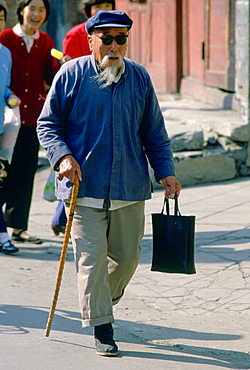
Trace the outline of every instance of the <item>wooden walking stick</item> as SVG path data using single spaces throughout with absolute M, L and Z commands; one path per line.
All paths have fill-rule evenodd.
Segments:
M 53 298 L 47 323 L 45 335 L 47 337 L 49 336 L 53 320 L 55 310 L 59 294 L 60 287 L 63 273 L 64 266 L 66 258 L 67 251 L 70 234 L 72 223 L 79 188 L 79 180 L 77 174 L 75 174 L 74 182 L 71 196 L 69 213 L 66 225 L 63 244 L 61 252 L 60 260 L 59 264 L 57 277 L 55 289 Z

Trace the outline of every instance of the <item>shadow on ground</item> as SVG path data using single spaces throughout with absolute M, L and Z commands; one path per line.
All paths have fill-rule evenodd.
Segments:
M 214 333 L 185 330 L 153 325 L 120 320 L 116 320 L 115 326 L 116 338 L 118 342 L 122 342 L 134 344 L 141 344 L 145 346 L 145 351 L 121 351 L 120 357 L 148 358 L 158 360 L 175 361 L 177 362 L 219 366 L 230 369 L 250 369 L 250 355 L 246 353 L 237 351 L 205 347 L 201 345 L 197 346 L 183 345 L 175 342 L 182 338 L 194 341 L 196 340 L 200 345 L 202 341 L 236 341 L 241 339 L 241 335 L 233 334 Z M 38 329 L 45 330 L 48 317 L 48 308 L 44 307 L 25 306 L 17 305 L 0 305 L 0 332 L 2 336 L 27 335 L 34 329 Z M 81 329 L 80 317 L 77 312 L 65 310 L 57 310 L 51 330 L 84 335 L 92 335 L 92 328 Z M 57 341 L 69 345 L 77 345 L 66 340 L 52 339 L 53 341 Z M 41 338 L 40 335 L 37 339 L 38 345 Z

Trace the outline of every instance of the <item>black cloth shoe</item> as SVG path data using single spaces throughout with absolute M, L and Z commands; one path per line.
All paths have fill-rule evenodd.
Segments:
M 38 244 L 42 244 L 43 242 L 40 238 L 29 236 L 28 238 L 22 237 L 21 233 L 22 234 L 26 230 L 22 230 L 18 233 L 12 233 L 12 240 L 17 242 L 28 243 Z
M 113 329 L 111 324 L 109 323 L 110 324 L 105 324 L 98 326 L 97 325 L 94 329 L 95 341 L 96 349 L 96 353 L 102 356 L 117 356 L 118 354 L 118 348 L 113 338 Z
M 65 226 L 63 226 L 52 224 L 51 227 L 55 235 L 56 236 L 57 236 L 61 233 L 64 234 L 65 232 Z
M 7 254 L 10 254 L 15 253 L 19 251 L 19 248 L 15 247 L 11 241 L 9 240 L 3 243 L 0 243 L 0 252 Z

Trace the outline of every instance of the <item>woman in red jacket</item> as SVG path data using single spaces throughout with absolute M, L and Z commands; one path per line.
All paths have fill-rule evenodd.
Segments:
M 42 240 L 38 238 L 30 236 L 27 231 L 29 214 L 33 188 L 34 177 L 37 167 L 39 145 L 36 133 L 36 128 L 37 120 L 44 102 L 46 95 L 46 84 L 50 86 L 54 76 L 59 69 L 59 65 L 56 59 L 51 56 L 50 52 L 54 45 L 52 39 L 45 33 L 38 30 L 48 18 L 50 14 L 50 6 L 48 0 L 24 0 L 18 2 L 17 14 L 19 23 L 12 28 L 4 31 L 1 36 L 1 43 L 7 47 L 11 52 L 13 61 L 10 88 L 21 100 L 20 112 L 21 114 L 21 126 L 15 147 L 11 164 L 8 170 L 8 177 L 4 185 L 4 200 L 6 204 L 5 217 L 7 226 L 13 228 L 12 239 L 15 241 L 41 244 Z

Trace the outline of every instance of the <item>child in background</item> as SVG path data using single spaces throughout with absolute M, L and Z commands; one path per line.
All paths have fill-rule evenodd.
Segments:
M 50 14 L 50 4 L 48 0 L 18 0 L 16 13 L 19 22 L 11 29 L 5 30 L 2 34 L 0 40 L 11 52 L 12 56 L 11 89 L 22 101 L 20 106 L 21 126 L 18 135 L 11 163 L 8 167 L 8 177 L 4 182 L 3 191 L 6 204 L 5 213 L 5 221 L 8 227 L 13 228 L 12 241 L 39 244 L 43 243 L 41 239 L 30 235 L 27 230 L 30 208 L 32 197 L 34 178 L 37 168 L 39 144 L 36 132 L 37 119 L 43 106 L 46 96 L 46 84 L 50 86 L 55 75 L 59 68 L 59 64 L 57 60 L 51 56 L 51 49 L 54 48 L 54 43 L 50 36 L 38 29 L 46 22 Z
M 9 90 L 12 63 L 10 51 L 4 46 L 0 42 L 0 82 L 1 80 L 0 89 L 0 135 L 3 134 L 4 128 L 3 129 L 4 117 L 4 110 L 5 104 L 12 108 L 20 105 L 20 101 L 18 97 L 12 93 L 10 89 Z M 2 180 L 1 175 L 6 165 L 0 160 L 0 172 L 1 170 L 0 179 L 0 252 L 7 254 L 17 253 L 19 249 L 13 245 L 7 232 L 6 226 L 3 215 L 2 206 Z M 0 36 L 3 31 L 5 27 L 6 23 L 7 15 L 7 7 L 5 1 L 0 0 Z
M 85 26 L 86 22 L 81 24 L 74 27 L 67 33 L 63 42 L 63 54 L 68 55 L 73 59 L 82 56 L 91 54 L 89 47 L 86 29 Z M 94 15 L 100 10 L 110 11 L 115 9 L 115 0 L 83 0 L 79 2 L 79 9 L 88 19 Z

